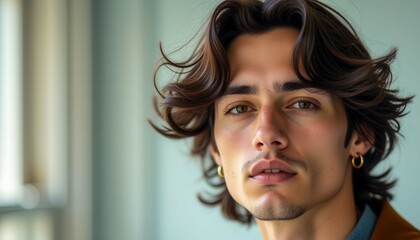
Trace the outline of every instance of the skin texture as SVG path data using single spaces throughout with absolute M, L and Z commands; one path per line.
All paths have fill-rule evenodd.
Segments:
M 292 53 L 298 32 L 290 28 L 277 28 L 268 32 L 257 34 L 243 34 L 234 40 L 228 50 L 228 57 L 231 69 L 231 77 L 227 93 L 216 102 L 215 111 L 215 124 L 214 133 L 216 146 L 211 146 L 211 153 L 217 164 L 223 166 L 225 179 L 229 192 L 236 201 L 250 211 L 256 219 L 264 239 L 344 239 L 352 230 L 357 220 L 357 215 L 352 188 L 352 173 L 351 158 L 367 152 L 372 145 L 353 131 L 349 146 L 343 147 L 347 128 L 347 122 L 343 104 L 339 98 L 319 89 L 307 89 L 299 87 L 299 81 L 292 67 Z M 273 160 L 288 169 L 289 173 L 271 181 L 269 177 L 264 177 L 260 180 L 254 176 L 253 167 L 261 161 Z

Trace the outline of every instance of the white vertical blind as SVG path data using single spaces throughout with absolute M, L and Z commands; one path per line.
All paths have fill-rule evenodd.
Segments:
M 20 2 L 16 0 L 1 0 L 0 3 L 0 207 L 3 206 L 15 205 L 20 193 L 20 187 L 22 183 L 22 176 L 21 172 L 22 162 L 22 147 L 21 143 L 22 121 L 21 107 L 22 103 L 22 94 L 21 90 L 22 86 L 21 75 L 21 36 L 20 32 L 21 18 L 21 9 Z

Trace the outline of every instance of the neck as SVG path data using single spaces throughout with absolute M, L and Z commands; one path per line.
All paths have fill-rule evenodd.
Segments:
M 269 221 L 256 220 L 264 240 L 293 239 L 321 239 L 325 240 L 332 239 L 346 239 L 356 224 L 358 216 L 356 207 L 353 195 L 352 184 L 346 184 L 343 188 L 335 197 L 324 202 L 315 207 L 310 209 L 298 218 L 291 220 Z

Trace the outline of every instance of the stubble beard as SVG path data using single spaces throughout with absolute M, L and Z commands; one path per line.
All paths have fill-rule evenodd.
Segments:
M 304 207 L 298 205 L 288 204 L 285 206 L 276 206 L 272 205 L 268 206 L 259 206 L 255 207 L 253 211 L 251 212 L 254 217 L 260 220 L 267 221 L 289 220 L 295 219 L 299 217 L 304 214 L 305 210 Z

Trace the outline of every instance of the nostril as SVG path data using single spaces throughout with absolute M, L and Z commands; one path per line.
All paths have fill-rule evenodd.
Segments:
M 276 140 L 277 141 L 272 141 L 271 144 L 271 146 L 275 146 L 277 147 L 282 145 L 282 144 L 281 142 Z M 261 148 L 265 146 L 268 146 L 268 143 L 267 145 L 262 142 L 258 142 L 256 145 L 257 148 Z
M 264 146 L 265 145 L 261 142 L 258 142 L 257 144 L 257 148 L 260 148 Z

